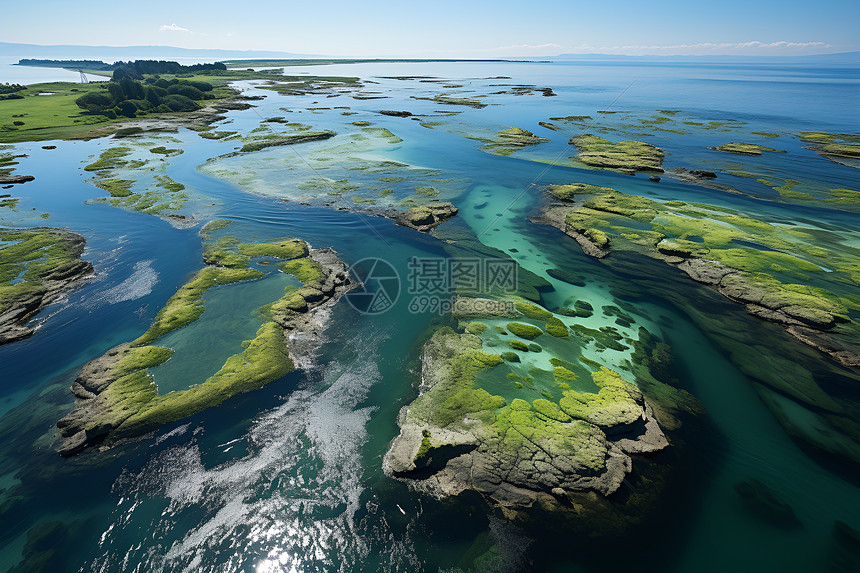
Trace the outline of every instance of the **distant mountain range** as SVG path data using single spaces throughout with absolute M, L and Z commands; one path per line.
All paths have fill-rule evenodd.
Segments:
M 47 46 L 43 45 L 0 42 L 0 57 L 60 59 L 94 59 L 106 61 L 145 59 L 179 59 L 203 62 L 244 59 L 301 59 L 314 58 L 337 59 L 350 57 L 313 54 L 304 54 L 275 51 L 204 49 L 193 49 L 164 46 L 130 46 L 126 47 L 104 46 L 60 45 Z M 603 54 L 564 54 L 548 57 L 520 56 L 511 55 L 503 59 L 515 59 L 566 62 L 607 62 L 618 61 L 667 63 L 672 62 L 724 62 L 773 62 L 777 61 L 837 65 L 860 65 L 860 51 L 842 53 L 792 56 L 739 56 L 735 55 L 681 56 L 670 56 L 650 55 L 638 56 Z

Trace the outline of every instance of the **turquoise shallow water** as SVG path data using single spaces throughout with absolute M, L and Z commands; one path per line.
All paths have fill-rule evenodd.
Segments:
M 0 571 L 12 570 L 26 554 L 28 570 L 165 571 L 445 571 L 472 566 L 466 557 L 486 532 L 498 541 L 503 571 L 801 571 L 827 571 L 835 518 L 860 528 L 860 493 L 854 468 L 801 447 L 787 434 L 757 395 L 754 382 L 718 338 L 733 324 L 795 361 L 796 368 L 856 399 L 858 391 L 820 367 L 824 359 L 794 342 L 780 329 L 747 316 L 742 308 L 695 284 L 662 263 L 628 255 L 597 261 L 584 255 L 574 241 L 554 229 L 529 222 L 543 184 L 583 181 L 653 198 L 708 202 L 789 222 L 819 225 L 851 237 L 860 226 L 857 214 L 795 206 L 664 180 L 656 186 L 643 177 L 558 167 L 483 153 L 478 142 L 406 119 L 378 116 L 379 108 L 431 112 L 440 106 L 410 97 L 424 93 L 425 85 L 380 76 L 437 76 L 484 89 L 490 77 L 510 76 L 501 83 L 551 85 L 558 97 L 498 95 L 483 109 L 466 108 L 450 121 L 489 131 L 516 124 L 548 138 L 551 154 L 563 152 L 570 133 L 545 131 L 536 124 L 553 116 L 593 114 L 624 92 L 614 107 L 627 110 L 683 109 L 704 119 L 747 121 L 746 131 L 794 132 L 806 129 L 857 133 L 860 117 L 849 112 L 859 90 L 856 70 L 813 70 L 797 67 L 472 64 L 368 65 L 295 68 L 295 72 L 370 78 L 389 99 L 356 100 L 347 95 L 269 96 L 253 110 L 230 112 L 222 130 L 248 132 L 276 114 L 346 136 L 352 121 L 367 120 L 392 131 L 404 141 L 363 151 L 362 158 L 393 160 L 439 172 L 439 186 L 460 208 L 459 222 L 539 276 L 552 267 L 570 268 L 585 276 L 585 287 L 556 282 L 543 303 L 557 307 L 582 298 L 595 306 L 622 304 L 634 320 L 672 345 L 679 383 L 701 400 L 709 412 L 685 440 L 683 455 L 660 455 L 678 470 L 657 510 L 625 540 L 601 541 L 560 536 L 549 523 L 544 530 L 522 530 L 494 516 L 481 501 L 467 496 L 453 505 L 422 497 L 382 475 L 380 460 L 396 431 L 396 412 L 414 398 L 414 343 L 436 316 L 410 313 L 408 295 L 383 315 L 359 315 L 344 300 L 331 311 L 331 322 L 309 365 L 258 391 L 232 399 L 109 455 L 60 459 L 51 448 L 52 425 L 73 403 L 68 387 L 82 364 L 143 333 L 164 301 L 199 267 L 202 250 L 196 228 L 179 229 L 156 217 L 83 202 L 99 194 L 80 167 L 113 142 L 56 142 L 57 151 L 41 150 L 42 142 L 14 146 L 26 154 L 18 170 L 38 179 L 14 191 L 23 197 L 18 213 L 3 213 L 4 224 L 44 225 L 35 213 L 51 212 L 50 225 L 73 227 L 89 240 L 84 256 L 97 267 L 93 280 L 41 313 L 42 326 L 33 338 L 0 348 L 0 512 Z M 198 194 L 207 218 L 225 217 L 237 222 L 230 231 L 244 240 L 297 236 L 317 247 L 332 246 L 348 264 L 370 256 L 384 258 L 406 278 L 409 258 L 443 256 L 442 243 L 381 218 L 284 201 L 310 173 L 315 145 L 268 150 L 236 161 L 254 176 L 245 183 L 198 168 L 208 159 L 233 150 L 237 142 L 206 140 L 180 129 L 183 155 L 169 159 L 166 173 Z M 158 342 L 177 349 L 177 356 L 152 372 L 160 390 L 176 389 L 212 374 L 257 327 L 252 310 L 276 297 L 290 279 L 278 274 L 250 284 L 223 287 L 208 294 L 208 315 Z M 792 152 L 792 165 L 781 155 L 763 158 L 765 167 L 835 187 L 856 188 L 856 171 L 820 158 L 787 135 L 771 143 Z M 750 160 L 707 150 L 735 134 L 706 132 L 687 136 L 657 135 L 653 142 L 668 150 L 667 164 L 697 168 Z M 803 527 L 785 529 L 759 519 L 743 506 L 733 484 L 751 478 L 759 479 L 791 503 Z M 733 178 L 730 183 L 749 193 L 764 194 L 751 179 Z M 331 172 L 346 173 L 355 165 L 343 155 Z M 355 115 L 306 108 L 349 106 Z M 624 357 L 607 351 L 599 359 L 613 365 Z

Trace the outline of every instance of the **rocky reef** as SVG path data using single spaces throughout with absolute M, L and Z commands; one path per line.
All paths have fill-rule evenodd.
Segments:
M 632 356 L 638 364 L 631 371 L 637 385 L 628 382 L 623 375 L 581 354 L 605 351 L 597 339 L 577 330 L 577 319 L 559 315 L 533 303 L 515 297 L 508 306 L 487 304 L 492 301 L 459 297 L 454 305 L 457 328 L 439 327 L 422 347 L 419 396 L 398 414 L 399 435 L 392 441 L 382 464 L 386 474 L 438 499 L 475 491 L 512 518 L 534 507 L 577 515 L 590 511 L 614 511 L 604 503 L 634 469 L 635 456 L 658 452 L 671 445 L 662 426 L 677 431 L 684 416 L 703 411 L 694 397 L 657 380 L 650 372 L 646 353 L 655 356 L 653 340 L 643 337 Z
M 496 155 L 508 156 L 521 149 L 551 141 L 548 139 L 542 138 L 527 130 L 516 127 L 510 127 L 500 131 L 494 137 L 487 137 L 471 136 L 471 138 L 487 143 L 480 149 Z
M 570 160 L 577 161 L 590 167 L 613 170 L 628 174 L 634 174 L 638 172 L 650 172 L 663 173 L 662 164 L 664 156 L 663 150 L 645 142 L 629 140 L 614 142 L 599 136 L 588 133 L 571 137 L 569 144 L 575 146 L 580 152 Z
M 801 132 L 797 136 L 804 142 L 813 144 L 806 147 L 822 156 L 838 163 L 852 167 L 860 168 L 860 134 L 837 134 L 825 132 Z
M 851 319 L 851 313 L 860 309 L 860 298 L 856 296 L 858 282 L 856 257 L 851 249 L 822 249 L 818 242 L 821 237 L 798 229 L 787 229 L 732 211 L 703 204 L 689 204 L 678 201 L 661 202 L 622 193 L 610 188 L 581 184 L 549 186 L 548 195 L 558 202 L 548 206 L 539 220 L 557 227 L 578 241 L 586 254 L 601 258 L 616 250 L 636 251 L 676 266 L 694 280 L 710 286 L 731 300 L 744 304 L 750 313 L 783 326 L 798 339 L 823 351 L 840 363 L 849 366 L 860 366 L 860 347 L 857 343 L 860 326 Z
M 0 345 L 32 336 L 34 328 L 23 324 L 42 308 L 79 284 L 82 279 L 93 272 L 92 264 L 80 259 L 86 241 L 82 235 L 64 229 L 50 228 L 12 229 L 0 229 Z
M 760 145 L 747 143 L 734 142 L 732 143 L 723 144 L 713 147 L 712 149 L 736 154 L 758 156 L 765 152 L 785 153 L 785 151 Z
M 614 372 L 603 367 L 591 374 L 599 390 L 595 393 L 566 392 L 557 404 L 541 397 L 533 402 L 515 398 L 508 405 L 505 400 L 473 385 L 480 370 L 499 367 L 503 360 L 498 355 L 483 353 L 478 336 L 441 328 L 425 345 L 422 358 L 421 396 L 400 414 L 401 431 L 385 456 L 384 469 L 391 476 L 408 481 L 414 488 L 439 496 L 457 495 L 467 489 L 476 490 L 499 504 L 514 508 L 530 507 L 541 494 L 563 498 L 569 493 L 596 492 L 605 496 L 617 490 L 632 467 L 631 454 L 657 451 L 667 447 L 668 441 L 654 418 L 651 408 L 640 392 Z
M 61 437 L 57 451 L 62 456 L 73 456 L 92 446 L 110 447 L 121 440 L 143 435 L 163 424 L 179 420 L 221 403 L 234 395 L 260 388 L 293 370 L 294 362 L 289 341 L 296 332 L 312 336 L 321 325 L 318 309 L 332 304 L 351 287 L 345 266 L 330 249 L 309 249 L 305 242 L 298 239 L 285 239 L 268 243 L 243 244 L 223 236 L 219 245 L 206 249 L 208 262 L 226 262 L 229 266 L 211 264 L 201 270 L 167 302 L 157 315 L 150 329 L 134 341 L 117 346 L 84 366 L 71 388 L 76 400 L 74 409 L 57 422 Z M 212 287 L 260 278 L 264 273 L 247 267 L 252 259 L 260 256 L 273 257 L 282 261 L 280 269 L 295 276 L 303 283 L 303 287 L 288 287 L 283 297 L 260 309 L 264 320 L 253 339 L 244 342 L 242 352 L 228 358 L 219 371 L 204 381 L 185 390 L 160 394 L 147 370 L 166 362 L 175 351 L 154 344 L 160 337 L 196 321 L 205 311 L 200 298 Z M 216 222 L 201 232 L 205 238 L 219 227 Z
M 392 209 L 384 211 L 384 215 L 392 219 L 398 224 L 424 232 L 426 232 L 457 215 L 459 209 L 449 202 L 444 202 L 434 201 L 423 205 L 410 208 L 405 210 Z

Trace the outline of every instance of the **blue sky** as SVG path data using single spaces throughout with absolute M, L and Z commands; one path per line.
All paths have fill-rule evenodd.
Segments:
M 547 56 L 561 53 L 786 55 L 860 50 L 860 0 L 715 0 L 704 2 L 693 0 L 612 0 L 583 2 L 578 0 L 472 0 L 420 2 L 383 0 L 341 1 L 210 0 L 205 2 L 174 0 L 147 0 L 142 2 L 42 0 L 35 2 L 3 2 L 4 29 L 0 41 L 42 44 L 125 45 L 167 45 L 180 47 L 286 51 L 297 53 L 363 57 L 383 56 L 456 57 Z

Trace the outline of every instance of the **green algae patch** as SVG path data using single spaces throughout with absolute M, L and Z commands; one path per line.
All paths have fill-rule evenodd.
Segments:
M 321 266 L 315 261 L 305 256 L 279 264 L 279 268 L 284 272 L 293 275 L 300 281 L 305 284 L 316 284 L 324 280 L 325 274 Z
M 648 172 L 663 173 L 662 164 L 664 156 L 663 150 L 645 142 L 629 140 L 614 142 L 593 134 L 583 134 L 571 138 L 569 144 L 575 146 L 580 153 L 570 159 L 591 167 L 618 171 L 623 173 Z
M 521 149 L 551 141 L 548 139 L 539 137 L 533 133 L 524 129 L 516 127 L 510 127 L 500 131 L 493 137 L 486 137 L 470 136 L 471 139 L 475 139 L 487 143 L 479 149 L 496 155 L 508 156 Z
M 385 139 L 388 143 L 395 144 L 400 143 L 404 141 L 389 130 L 385 128 L 376 128 L 366 127 L 362 129 L 363 132 L 378 138 Z
M 95 185 L 99 188 L 108 192 L 113 197 L 128 197 L 132 195 L 131 186 L 135 183 L 133 180 L 119 179 L 103 179 L 95 181 Z
M 548 334 L 557 338 L 566 338 L 571 335 L 567 326 L 559 319 L 554 316 L 551 316 L 546 323 L 545 329 Z
M 246 342 L 244 351 L 229 358 L 218 372 L 204 382 L 187 390 L 156 396 L 123 423 L 123 432 L 133 435 L 160 425 L 181 419 L 207 408 L 216 406 L 234 395 L 258 389 L 292 371 L 293 365 L 288 353 L 284 332 L 275 322 L 269 322 L 260 327 L 254 339 Z
M 848 143 L 860 143 L 860 134 L 842 134 L 825 132 L 809 131 L 805 131 L 797 133 L 797 137 L 804 142 L 825 144 L 840 141 Z
M 438 94 L 432 97 L 428 97 L 410 96 L 414 99 L 431 101 L 439 104 L 446 105 L 465 106 L 480 109 L 488 105 L 477 99 L 464 97 L 457 97 L 444 94 Z
M 248 269 L 237 269 L 214 267 L 208 267 L 199 271 L 193 278 L 168 300 L 158 313 L 152 326 L 140 337 L 133 342 L 131 346 L 142 346 L 150 343 L 163 335 L 183 327 L 198 319 L 203 313 L 205 309 L 201 302 L 202 297 L 211 287 L 260 278 L 265 275 L 260 271 Z
M 167 156 L 174 156 L 182 154 L 184 151 L 180 149 L 174 148 L 168 148 L 164 146 L 157 146 L 149 149 L 150 153 L 162 155 Z
M 306 243 L 299 239 L 288 239 L 283 241 L 270 243 L 242 244 L 237 247 L 238 253 L 245 256 L 252 257 L 266 256 L 283 259 L 292 259 L 307 256 L 309 251 Z
M 77 398 L 75 409 L 57 423 L 65 439 L 59 451 L 64 456 L 73 455 L 110 437 L 111 444 L 119 439 L 138 436 L 163 424 L 176 421 L 223 402 L 236 394 L 256 390 L 292 371 L 294 366 L 289 354 L 286 331 L 303 328 L 304 320 L 300 315 L 326 302 L 339 293 L 338 288 L 348 283 L 342 264 L 326 252 L 310 253 L 306 243 L 297 239 L 285 239 L 261 245 L 263 254 L 244 256 L 245 267 L 251 256 L 272 256 L 271 247 L 281 247 L 276 251 L 283 259 L 288 254 L 297 256 L 292 262 L 321 257 L 305 267 L 291 267 L 297 278 L 311 279 L 328 294 L 307 285 L 301 288 L 290 287 L 281 298 L 263 308 L 258 314 L 262 323 L 253 339 L 242 342 L 242 351 L 226 359 L 222 367 L 210 377 L 185 390 L 159 394 L 148 370 L 162 364 L 174 354 L 173 350 L 152 345 L 162 336 L 197 320 L 206 310 L 201 298 L 210 288 L 263 277 L 264 273 L 252 269 L 209 266 L 201 270 L 171 297 L 157 315 L 151 327 L 135 341 L 118 346 L 84 367 L 73 390 Z M 237 255 L 236 251 L 257 252 L 256 245 L 241 244 L 232 236 L 218 238 L 219 248 Z M 209 241 L 214 231 L 224 227 L 229 222 L 213 221 L 202 235 Z M 296 304 L 295 298 L 302 299 L 302 305 Z
M 518 337 L 528 340 L 532 340 L 543 334 L 542 330 L 532 325 L 515 322 L 511 322 L 506 325 L 507 330 Z
M 479 335 L 486 331 L 487 325 L 483 323 L 476 321 L 472 321 L 466 325 L 465 330 L 469 333 L 475 335 Z
M 559 406 L 562 412 L 574 419 L 580 419 L 601 427 L 629 426 L 642 417 L 642 409 L 637 400 L 638 390 L 621 378 L 619 374 L 605 367 L 601 367 L 597 372 L 592 373 L 592 378 L 594 382 L 600 389 L 598 393 L 581 393 L 573 391 L 565 391 L 559 402 Z
M 91 172 L 109 169 L 114 169 L 125 166 L 129 163 L 123 159 L 131 153 L 131 148 L 124 146 L 117 146 L 109 148 L 100 154 L 99 158 L 94 162 L 85 166 L 83 170 Z
M 813 144 L 807 147 L 822 156 L 835 162 L 860 169 L 860 134 L 842 134 L 823 132 L 807 132 L 797 134 L 801 141 Z
M 758 156 L 765 152 L 785 153 L 786 151 L 755 144 L 734 142 L 720 145 L 713 147 L 712 149 L 720 151 L 745 155 L 749 155 Z
M 283 134 L 262 136 L 244 144 L 239 151 L 241 153 L 250 153 L 274 147 L 293 145 L 303 143 L 328 139 L 337 135 L 332 131 L 321 131 L 319 132 L 304 132 L 293 134 Z
M 630 453 L 655 452 L 669 444 L 656 422 L 651 418 L 642 394 L 614 371 L 605 368 L 591 374 L 593 392 L 572 390 L 588 372 L 581 366 L 559 360 L 551 372 L 533 372 L 539 379 L 519 373 L 525 357 L 511 351 L 493 359 L 481 350 L 481 338 L 442 327 L 422 346 L 422 394 L 400 415 L 400 433 L 390 445 L 382 464 L 386 474 L 437 496 L 455 496 L 471 488 L 510 512 L 559 499 L 576 503 L 608 495 L 617 490 L 630 468 Z M 503 397 L 489 388 L 505 389 Z M 432 451 L 433 463 L 423 462 Z M 539 387 L 549 381 L 550 390 Z M 581 518 L 582 507 L 575 512 Z
M 78 280 L 91 273 L 93 269 L 91 264 L 80 259 L 85 243 L 83 236 L 63 229 L 46 228 L 22 229 L 0 228 L 0 318 L 0 343 L 9 342 L 30 336 L 34 330 L 23 325 L 26 320 L 34 315 L 44 306 L 75 285 Z
M 523 342 L 519 340 L 511 340 L 507 342 L 512 349 L 524 352 L 528 352 L 530 347 Z
M 525 316 L 529 318 L 541 320 L 545 320 L 552 317 L 552 313 L 535 304 L 523 302 L 518 302 L 514 304 L 516 309 Z
M 163 188 L 172 193 L 183 191 L 185 189 L 185 185 L 181 183 L 175 181 L 168 176 L 164 175 L 165 176 L 156 176 L 157 186 Z
M 844 238 L 822 230 L 777 224 L 727 209 L 700 203 L 692 204 L 679 201 L 661 202 L 600 187 L 573 184 L 548 188 L 550 195 L 564 198 L 564 204 L 549 207 L 557 211 L 549 219 L 578 241 L 587 254 L 598 257 L 606 256 L 610 250 L 635 251 L 677 266 L 696 281 L 710 285 L 731 300 L 745 304 L 751 313 L 783 325 L 802 340 L 805 328 L 826 330 L 849 346 L 815 344 L 846 365 L 859 361 L 856 341 L 860 328 L 852 317 L 860 308 L 860 300 L 856 288 L 860 263 L 855 249 L 844 243 Z M 618 349 L 624 345 L 610 332 L 594 331 L 578 325 L 573 328 L 578 334 L 607 348 Z M 579 315 L 575 308 L 559 311 L 569 316 Z M 829 246 L 823 249 L 822 240 Z

